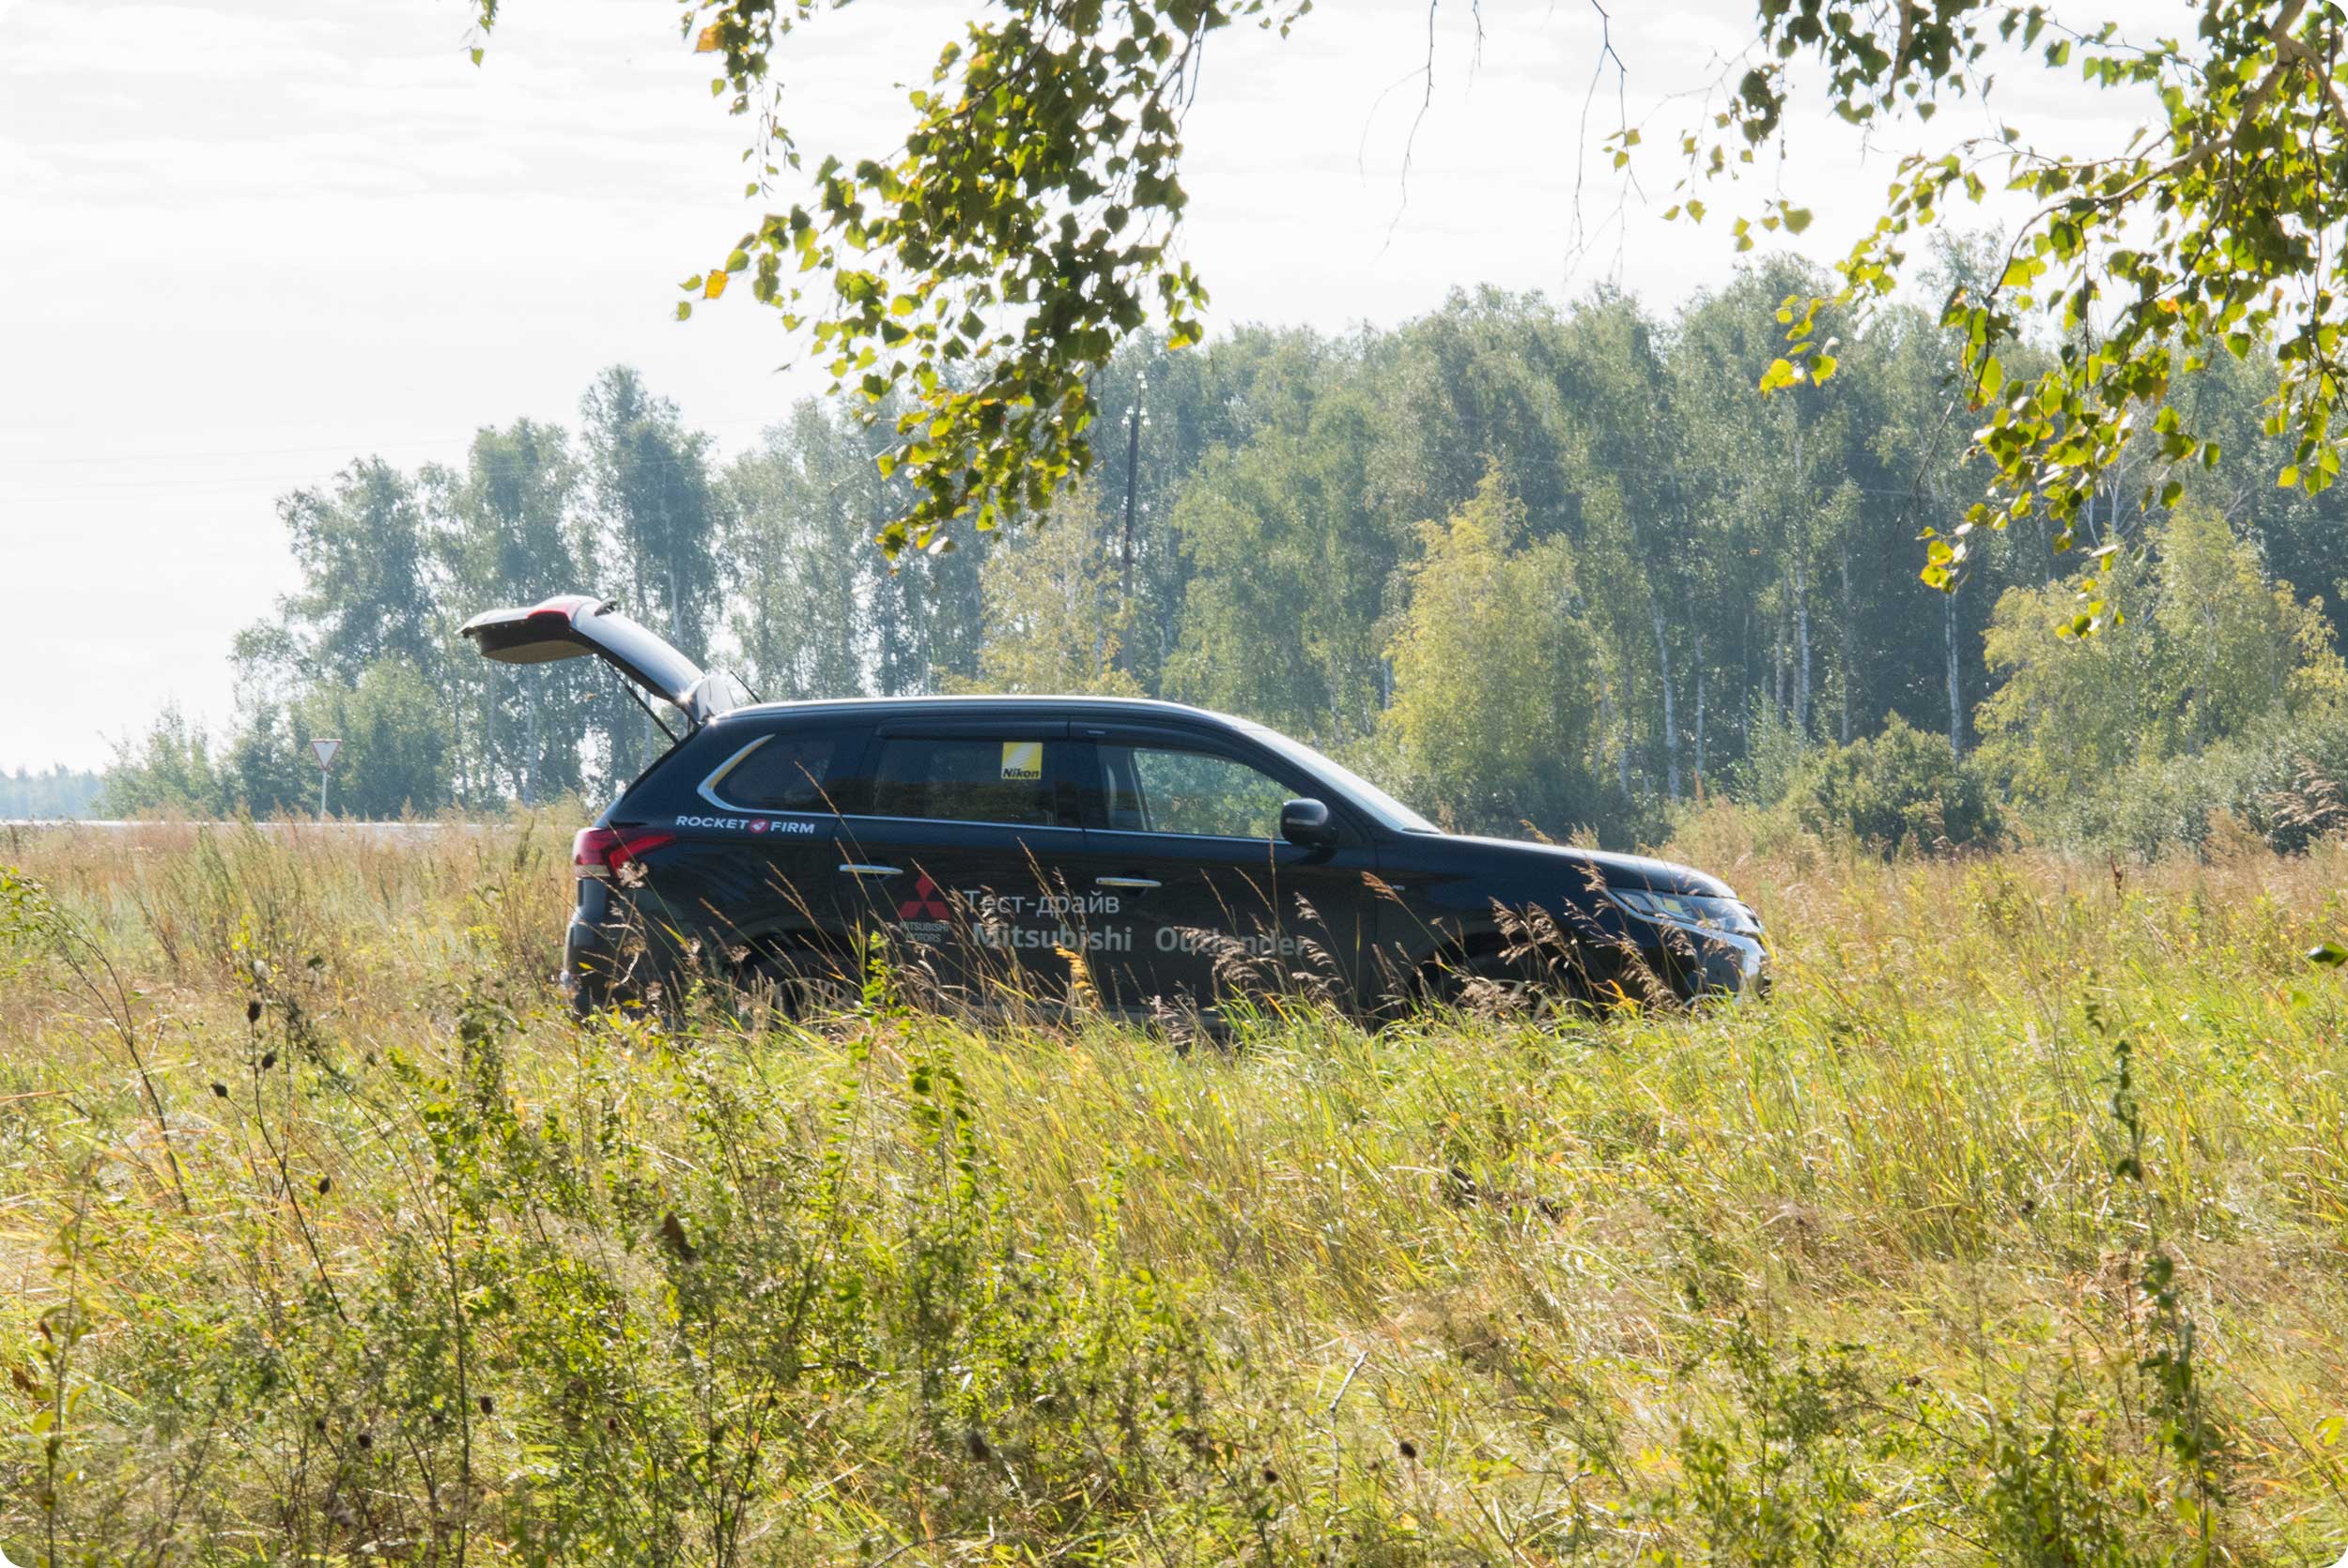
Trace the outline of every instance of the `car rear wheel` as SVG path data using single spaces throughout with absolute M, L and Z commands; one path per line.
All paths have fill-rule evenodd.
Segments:
M 853 1007 L 863 994 L 856 976 L 839 956 L 812 948 L 796 947 L 759 953 L 743 964 L 736 984 L 747 1001 L 792 1022 L 803 1023 Z

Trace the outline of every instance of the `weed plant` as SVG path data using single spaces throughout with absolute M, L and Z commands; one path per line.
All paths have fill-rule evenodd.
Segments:
M 2261 846 L 2122 869 L 2033 853 L 1884 863 L 1793 840 L 1758 853 L 1745 821 L 1724 810 L 1694 821 L 1678 851 L 1754 899 L 1777 945 L 1778 987 L 1766 1004 L 1563 1018 L 1501 1007 L 1428 1013 L 1367 1033 L 1306 994 L 1262 997 L 1213 1042 L 1038 1008 L 983 1028 L 912 1007 L 883 953 L 827 1014 L 791 1023 L 713 991 L 667 1016 L 572 1022 L 551 984 L 570 887 L 561 825 L 533 820 L 376 840 L 302 827 L 39 830 L 0 847 L 0 1547 L 18 1564 L 1081 1562 L 2310 1563 L 2348 1547 L 2348 1053 L 2341 975 L 2302 956 L 2347 928 L 2348 849 L 2278 858 Z

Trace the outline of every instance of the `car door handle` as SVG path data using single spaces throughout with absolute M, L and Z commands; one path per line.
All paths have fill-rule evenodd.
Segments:
M 838 869 L 842 873 L 862 878 L 884 878 L 900 874 L 900 869 L 890 866 L 864 863 L 843 863 Z
M 1109 876 L 1096 877 L 1096 884 L 1104 887 L 1127 889 L 1148 889 L 1159 887 L 1161 884 L 1158 880 L 1139 877 Z

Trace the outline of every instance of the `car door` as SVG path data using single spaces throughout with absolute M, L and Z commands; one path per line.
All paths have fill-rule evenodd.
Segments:
M 901 721 L 881 725 L 868 747 L 857 815 L 844 817 L 834 883 L 843 922 L 889 935 L 909 968 L 952 1001 L 999 1002 L 1006 989 L 1052 1000 L 1063 996 L 1070 967 L 1060 956 L 1065 865 L 1083 847 L 1080 801 L 1063 720 L 1030 720 L 1011 714 L 987 720 Z
M 1279 758 L 1233 737 L 1183 729 L 1078 725 L 1087 813 L 1083 865 L 1072 869 L 1071 887 L 1096 899 L 1091 916 L 1109 938 L 1098 949 L 1095 966 L 1105 999 L 1135 1011 L 1159 1004 L 1207 1010 L 1236 992 L 1305 992 L 1354 1006 L 1374 939 L 1375 904 L 1364 874 L 1376 870 L 1371 842 L 1342 802 Z M 1323 799 L 1339 825 L 1336 844 L 1308 849 L 1280 838 L 1280 807 L 1294 798 Z
M 702 920 L 728 942 L 761 946 L 829 945 L 843 815 L 854 805 L 870 724 L 824 720 L 795 722 L 757 734 L 726 750 L 713 770 L 695 783 L 691 801 L 681 801 L 673 822 L 680 833 L 701 844 L 695 858 Z

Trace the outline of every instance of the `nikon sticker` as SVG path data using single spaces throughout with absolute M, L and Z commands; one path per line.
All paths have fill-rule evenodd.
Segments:
M 1043 777 L 1043 743 L 1039 740 L 1007 741 L 1001 746 L 1000 778 L 1005 781 L 1041 781 Z

